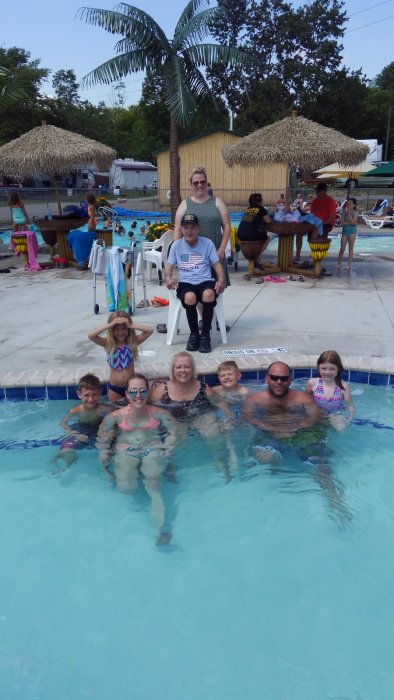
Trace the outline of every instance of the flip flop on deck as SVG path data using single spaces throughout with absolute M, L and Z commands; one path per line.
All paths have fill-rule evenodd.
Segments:
M 256 280 L 255 284 L 262 284 L 265 282 L 279 283 L 283 283 L 287 280 L 281 277 L 276 277 L 272 276 L 268 276 L 262 277 L 257 280 Z

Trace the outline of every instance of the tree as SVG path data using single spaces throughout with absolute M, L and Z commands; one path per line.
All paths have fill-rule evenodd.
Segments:
M 216 19 L 212 26 L 212 32 L 219 42 L 235 41 L 239 47 L 256 57 L 255 69 L 246 78 L 233 70 L 223 71 L 217 68 L 207 71 L 213 90 L 224 93 L 230 106 L 239 116 L 235 127 L 243 129 L 251 114 L 254 128 L 258 128 L 289 113 L 290 107 L 295 107 L 301 111 L 305 102 L 318 101 L 319 94 L 340 68 L 342 47 L 338 42 L 344 31 L 345 15 L 342 0 L 314 0 L 295 9 L 292 5 L 284 0 L 218 0 L 219 6 L 231 8 L 232 24 L 227 26 Z
M 5 89 L 5 95 L 10 90 L 15 93 L 22 90 L 24 94 L 23 99 L 1 101 L 0 106 L 0 145 L 6 143 L 32 128 L 39 122 L 38 109 L 40 94 L 40 86 L 43 79 L 47 77 L 49 71 L 39 67 L 39 60 L 30 61 L 30 53 L 16 47 L 6 49 L 0 46 L 0 64 L 6 72 L 0 80 L 0 89 Z
M 55 91 L 56 98 L 68 107 L 77 105 L 80 103 L 79 92 L 79 85 L 76 80 L 76 76 L 74 70 L 59 70 L 54 75 L 52 81 L 52 85 Z
M 207 82 L 200 69 L 215 64 L 228 65 L 232 67 L 245 68 L 251 64 L 251 58 L 245 53 L 231 47 L 214 44 L 197 43 L 209 34 L 210 23 L 217 17 L 224 17 L 224 11 L 216 7 L 199 12 L 200 8 L 208 6 L 210 0 L 190 0 L 183 11 L 176 26 L 173 40 L 168 40 L 163 31 L 151 16 L 139 9 L 122 2 L 113 11 L 82 7 L 78 15 L 90 24 L 97 25 L 114 34 L 120 34 L 124 37 L 117 42 L 115 49 L 118 55 L 101 65 L 82 79 L 85 84 L 108 83 L 119 80 L 130 73 L 150 68 L 153 74 L 161 75 L 165 86 L 165 104 L 170 116 L 170 175 L 171 209 L 173 217 L 180 201 L 180 173 L 178 147 L 178 127 L 189 124 L 201 100 L 210 97 L 214 99 Z
M 378 75 L 375 79 L 374 85 L 381 90 L 394 91 L 394 61 L 383 68 L 383 69 Z

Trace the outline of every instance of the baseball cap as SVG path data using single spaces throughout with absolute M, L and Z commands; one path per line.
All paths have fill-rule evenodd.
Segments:
M 192 224 L 199 225 L 199 221 L 197 216 L 195 214 L 191 213 L 188 213 L 184 214 L 181 220 L 181 225 Z

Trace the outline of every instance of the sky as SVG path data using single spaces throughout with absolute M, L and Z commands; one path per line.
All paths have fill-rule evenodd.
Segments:
M 34 0 L 18 0 L 13 11 L 1 13 L 0 45 L 5 49 L 16 46 L 30 52 L 31 59 L 40 59 L 40 67 L 50 69 L 52 77 L 57 70 L 74 70 L 78 81 L 93 69 L 113 56 L 117 37 L 100 28 L 90 26 L 74 15 L 84 4 L 77 0 Z M 393 42 L 394 28 L 394 0 L 345 0 L 345 8 L 349 18 L 345 35 L 342 42 L 344 65 L 353 70 L 361 68 L 368 78 L 372 79 L 387 65 L 394 60 Z M 172 37 L 176 23 L 188 0 L 135 0 L 129 3 L 149 13 L 165 32 L 168 38 Z M 96 104 L 102 99 L 109 107 L 116 102 L 111 86 L 96 86 L 80 91 L 81 98 Z M 125 78 L 125 105 L 137 104 L 140 98 L 143 74 L 131 74 Z M 85 6 L 113 10 L 115 3 L 95 0 L 90 3 L 86 2 Z M 43 87 L 43 92 L 52 95 L 51 78 Z M 305 3 L 298 0 L 291 3 L 296 7 Z

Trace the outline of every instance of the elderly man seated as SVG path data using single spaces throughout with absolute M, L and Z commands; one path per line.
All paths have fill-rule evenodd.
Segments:
M 190 330 L 190 334 L 186 350 L 204 353 L 211 352 L 210 332 L 217 295 L 223 292 L 225 285 L 224 272 L 214 245 L 209 239 L 198 236 L 199 230 L 199 223 L 198 218 L 195 214 L 185 213 L 181 220 L 181 230 L 182 238 L 175 241 L 171 246 L 165 271 L 167 289 L 177 289 L 177 296 L 185 309 Z M 202 303 L 202 330 L 200 338 L 198 326 L 197 303 Z M 179 281 L 177 286 L 174 280 L 173 275 L 175 265 L 178 269 Z M 217 276 L 217 280 L 213 276 L 211 266 L 213 267 Z

